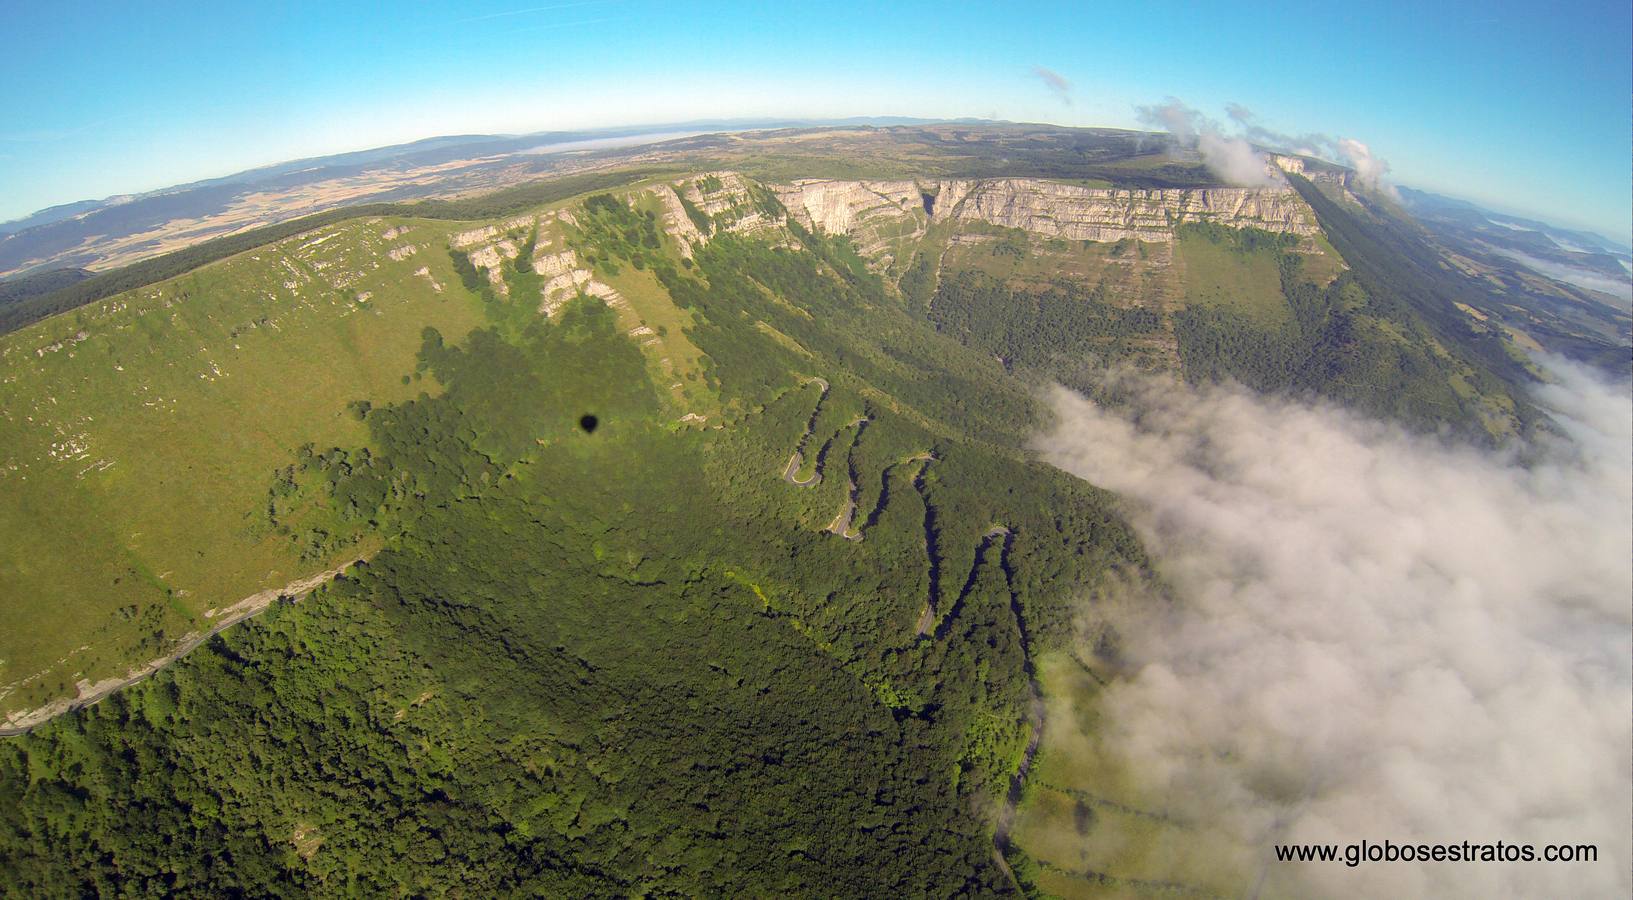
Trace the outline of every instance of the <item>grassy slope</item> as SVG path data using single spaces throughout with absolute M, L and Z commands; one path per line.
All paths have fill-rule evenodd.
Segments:
M 137 646 L 157 629 L 172 638 L 206 624 L 198 614 L 325 567 L 330 560 L 302 560 L 290 543 L 258 526 L 271 473 L 301 443 L 354 444 L 366 434 L 345 407 L 353 398 L 387 402 L 435 388 L 433 383 L 403 384 L 426 325 L 461 333 L 481 320 L 481 308 L 459 288 L 442 247 L 448 222 L 349 221 L 222 261 L 163 284 L 106 300 L 0 338 L 0 482 L 0 532 L 9 536 L 0 550 L 0 596 L 14 599 L 0 607 L 0 684 L 6 686 L 5 707 L 14 709 L 64 689 L 76 679 L 107 677 L 160 645 Z M 421 248 L 403 261 L 392 261 L 386 251 L 411 244 Z M 428 278 L 411 274 L 423 265 L 446 290 L 438 293 Z M 388 242 L 383 233 L 404 223 L 410 232 Z
M 1231 309 L 1267 328 L 1275 328 L 1291 322 L 1292 314 L 1283 295 L 1275 257 L 1270 254 L 1244 254 L 1192 232 L 1182 232 L 1177 239 L 1177 251 L 1183 262 L 1185 299 L 1188 304 Z

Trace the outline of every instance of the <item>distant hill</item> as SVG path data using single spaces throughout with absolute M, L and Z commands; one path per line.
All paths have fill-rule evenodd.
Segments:
M 900 116 L 821 121 L 764 119 L 706 120 L 646 126 L 510 135 L 457 135 L 436 137 L 398 145 L 291 161 L 149 192 L 58 205 L 0 226 L 0 276 L 52 267 L 77 266 L 98 269 L 132 262 L 216 236 L 351 204 L 440 196 L 504 186 L 562 169 L 586 154 L 689 134 L 821 125 L 884 126 L 925 122 Z
M 1633 249 L 1592 232 L 1559 228 L 1536 220 L 1494 212 L 1469 202 L 1405 188 L 1400 190 L 1405 206 L 1414 216 L 1456 251 L 1500 268 L 1516 264 L 1538 274 L 1611 300 L 1616 309 L 1633 309 Z
M 8 279 L 0 280 L 0 306 L 26 300 L 70 287 L 91 277 L 94 273 L 84 268 L 62 268 Z

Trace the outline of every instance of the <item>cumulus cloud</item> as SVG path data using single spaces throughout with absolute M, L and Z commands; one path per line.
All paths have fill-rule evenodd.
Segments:
M 1398 200 L 1398 195 L 1385 179 L 1389 171 L 1388 163 L 1374 154 L 1367 144 L 1352 138 L 1341 138 L 1336 142 L 1337 155 L 1356 171 L 1357 180 L 1364 185 L 1385 190 Z
M 1209 170 L 1226 182 L 1240 186 L 1268 186 L 1279 183 L 1266 158 L 1245 139 L 1224 134 L 1217 123 L 1176 99 L 1171 98 L 1163 105 L 1139 107 L 1137 111 L 1142 123 L 1168 131 L 1181 146 L 1198 151 Z
M 1170 131 L 1184 146 L 1194 146 L 1200 135 L 1217 134 L 1219 142 L 1232 144 L 1234 156 L 1240 157 L 1242 151 L 1237 147 L 1260 147 L 1342 163 L 1355 170 L 1357 182 L 1366 187 L 1380 191 L 1398 201 L 1399 197 L 1388 177 L 1389 165 L 1365 143 L 1353 138 L 1331 136 L 1316 132 L 1294 134 L 1277 131 L 1262 124 L 1255 113 L 1244 105 L 1233 103 L 1226 104 L 1225 111 L 1233 133 L 1227 134 L 1224 128 L 1171 97 L 1163 107 L 1139 107 L 1141 122 Z M 1175 130 L 1174 123 L 1182 130 Z
M 1072 102 L 1071 92 L 1073 86 L 1064 76 L 1046 67 L 1039 65 L 1033 65 L 1032 75 L 1044 83 L 1056 96 L 1064 104 L 1070 106 Z
M 1260 397 L 1227 387 L 1192 390 L 1169 382 L 1134 380 L 1120 386 L 1130 409 L 1116 413 L 1059 388 L 1052 398 L 1059 422 L 1037 445 L 1055 465 L 1122 494 L 1175 599 L 1131 614 L 1097 611 L 1121 637 L 1121 673 L 1100 696 L 1098 737 L 1102 750 L 1172 817 L 1196 824 L 1187 840 L 1234 843 L 1241 878 L 1274 894 L 1334 896 L 1627 896 L 1633 888 L 1632 774 L 1633 650 L 1629 548 L 1633 543 L 1633 409 L 1627 385 L 1610 386 L 1557 361 L 1560 382 L 1539 394 L 1570 438 L 1539 448 L 1540 462 L 1452 447 L 1322 406 Z M 1272 861 L 1273 842 L 1355 842 L 1597 843 L 1597 863 L 1298 864 Z

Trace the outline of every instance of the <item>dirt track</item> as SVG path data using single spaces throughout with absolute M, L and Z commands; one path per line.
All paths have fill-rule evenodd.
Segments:
M 13 736 L 23 734 L 63 714 L 92 705 L 114 692 L 146 679 L 225 629 L 263 611 L 281 596 L 297 600 L 339 575 L 346 569 L 363 560 L 354 560 L 276 588 L 268 589 L 249 596 L 222 610 L 206 613 L 206 618 L 219 614 L 223 618 L 206 632 L 189 635 L 169 654 L 150 661 L 132 670 L 124 678 L 111 678 L 92 684 L 81 682 L 79 692 L 73 698 L 61 698 L 34 709 L 12 713 L 0 729 L 0 736 Z

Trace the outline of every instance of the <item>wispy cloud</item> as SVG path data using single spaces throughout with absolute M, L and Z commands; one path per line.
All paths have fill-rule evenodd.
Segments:
M 1277 131 L 1262 125 L 1253 111 L 1241 104 L 1231 103 L 1225 106 L 1227 117 L 1234 123 L 1242 137 L 1259 145 L 1302 155 L 1322 158 L 1343 163 L 1355 170 L 1357 180 L 1364 186 L 1382 191 L 1398 200 L 1399 196 L 1388 179 L 1389 163 L 1375 153 L 1368 144 L 1352 137 L 1334 137 L 1321 133 L 1291 134 Z
M 37 129 L 31 131 L 0 133 L 0 142 L 11 143 L 45 143 L 63 140 L 92 133 L 110 124 L 132 118 L 135 113 L 121 113 L 72 127 L 55 129 Z
M 580 0 L 580 2 L 574 2 L 494 12 L 454 20 L 448 24 L 459 24 L 540 13 L 575 8 L 602 5 L 609 0 Z
M 1543 275 L 1578 287 L 1603 293 L 1625 300 L 1633 300 L 1633 281 L 1627 278 L 1617 279 L 1589 270 L 1545 260 L 1518 251 L 1492 246 L 1491 251 L 1511 259 Z
M 1070 81 L 1056 71 L 1040 65 L 1034 65 L 1031 74 L 1049 88 L 1062 103 L 1068 106 L 1072 105 L 1072 86 Z

